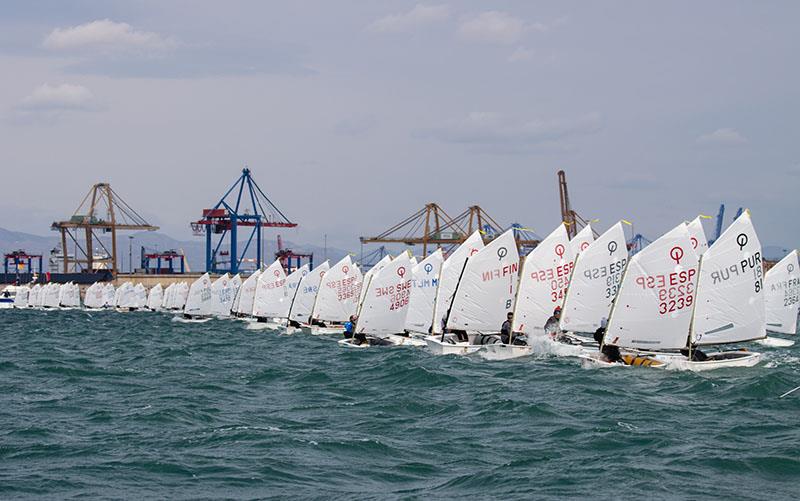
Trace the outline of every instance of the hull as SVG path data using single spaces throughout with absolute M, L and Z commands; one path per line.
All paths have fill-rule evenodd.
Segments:
M 309 333 L 313 335 L 333 335 L 342 334 L 344 331 L 344 327 L 325 327 L 314 325 L 309 327 Z
M 474 345 L 467 343 L 454 343 L 442 342 L 440 337 L 427 337 L 425 341 L 429 351 L 435 355 L 466 355 L 477 352 L 485 346 L 483 345 Z
M 204 323 L 210 321 L 212 317 L 199 317 L 187 318 L 180 316 L 174 316 L 172 319 L 173 322 L 186 323 Z
M 275 319 L 270 319 L 270 321 L 264 322 L 260 322 L 256 321 L 254 322 L 250 322 L 246 325 L 246 329 L 251 330 L 280 330 L 286 328 L 285 323 L 281 323 Z
M 767 347 L 777 348 L 780 347 L 789 347 L 794 345 L 795 341 L 782 338 L 774 337 L 766 337 L 766 338 L 754 341 L 758 344 Z
M 382 338 L 394 345 L 399 346 L 406 346 L 423 347 L 428 346 L 424 339 L 422 339 L 410 336 L 406 337 L 407 336 L 397 335 L 392 334 Z
M 620 367 L 638 367 L 657 368 L 662 369 L 668 367 L 665 362 L 652 356 L 645 356 L 638 354 L 626 354 L 622 356 L 624 361 L 618 362 L 609 362 L 602 358 L 599 352 L 595 352 L 590 354 L 584 354 L 579 357 L 582 368 L 587 369 L 609 368 Z
M 507 360 L 529 356 L 533 354 L 533 346 L 528 346 L 510 345 L 498 343 L 496 344 L 487 345 L 479 353 L 481 357 L 487 360 Z
M 761 353 L 743 351 L 731 351 L 727 352 L 718 352 L 706 354 L 710 358 L 705 361 L 690 361 L 685 357 L 680 355 L 674 356 L 664 356 L 658 355 L 656 358 L 663 360 L 668 369 L 698 372 L 725 368 L 744 367 L 752 367 L 759 363 L 761 359 Z

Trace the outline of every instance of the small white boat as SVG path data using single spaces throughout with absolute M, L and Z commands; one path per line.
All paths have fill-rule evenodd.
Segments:
M 739 351 L 729 351 L 706 353 L 707 359 L 700 361 L 693 361 L 682 355 L 672 355 L 661 354 L 655 355 L 655 359 L 662 361 L 667 369 L 698 372 L 724 368 L 747 367 L 752 367 L 758 364 L 762 358 L 760 353 L 741 350 Z
M 472 256 L 466 259 L 445 320 L 445 329 L 451 332 L 467 333 L 467 342 L 460 341 L 455 334 L 434 335 L 426 339 L 426 344 L 433 354 L 467 354 L 476 352 L 486 345 L 497 343 L 500 338 L 496 334 L 506 319 L 514 301 L 519 267 L 519 257 L 513 228 L 496 238 Z
M 412 287 L 409 299 L 409 304 L 405 324 L 405 330 L 415 337 L 424 337 L 428 335 L 434 316 L 435 301 L 439 283 L 439 276 L 444 259 L 442 250 L 438 249 L 419 263 L 412 266 Z
M 525 345 L 511 345 L 499 343 L 494 344 L 485 345 L 483 349 L 479 351 L 479 355 L 484 359 L 493 361 L 514 359 L 529 356 L 533 354 L 533 347 Z

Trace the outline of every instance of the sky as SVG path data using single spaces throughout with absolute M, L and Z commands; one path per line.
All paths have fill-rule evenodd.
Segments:
M 264 192 L 299 228 L 281 232 L 294 242 L 333 246 L 356 250 L 359 235 L 376 235 L 431 202 L 437 202 L 452 216 L 477 203 L 502 225 L 518 222 L 544 236 L 560 222 L 557 170 L 566 170 L 573 207 L 602 230 L 623 218 L 633 222 L 635 230 L 652 239 L 699 214 L 716 215 L 720 203 L 726 203 L 729 219 L 739 206 L 749 207 L 763 245 L 800 246 L 800 127 L 799 2 L 705 1 L 646 2 L 634 1 L 575 2 L 491 1 L 430 2 L 380 1 L 204 2 L 8 1 L 0 18 L 0 185 L 0 227 L 46 235 L 51 221 L 71 216 L 91 184 L 106 181 L 150 222 L 177 239 L 192 238 L 188 223 L 214 204 L 247 165 Z

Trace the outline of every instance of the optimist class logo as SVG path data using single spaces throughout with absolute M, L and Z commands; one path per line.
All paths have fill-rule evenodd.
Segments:
M 345 274 L 347 274 L 349 272 L 349 268 L 346 264 L 342 269 Z
M 499 260 L 502 260 L 508 253 L 507 249 L 505 247 L 501 247 L 497 250 L 497 254 L 499 258 Z
M 583 241 L 580 246 L 580 250 L 583 251 L 590 245 L 589 242 Z
M 679 265 L 680 261 L 683 257 L 684 253 L 683 249 L 679 246 L 676 246 L 671 249 L 669 254 L 672 259 Z
M 794 265 L 790 263 L 787 267 L 787 271 L 790 272 L 790 273 L 794 271 Z
M 479 251 L 477 250 L 479 249 L 472 248 L 470 251 L 470 257 Z
M 565 252 L 565 246 L 561 244 L 557 244 L 555 247 L 554 251 L 556 255 L 558 255 L 560 259 L 563 259 L 563 256 Z
M 280 273 L 279 270 L 275 270 L 274 272 L 274 276 L 277 277 L 281 274 Z
M 431 263 L 427 263 L 424 267 L 424 272 L 425 270 L 426 274 L 430 274 L 432 272 L 433 266 Z
M 397 270 L 397 273 L 402 279 L 406 273 L 406 268 L 404 267 L 399 267 Z
M 739 246 L 740 251 L 743 250 L 744 246 L 748 243 L 749 240 L 747 235 L 744 233 L 740 233 L 737 237 L 736 241 Z
M 698 241 L 696 237 L 692 237 L 690 238 L 692 245 L 693 249 L 697 249 L 698 243 Z
M 617 242 L 615 241 L 610 241 L 607 246 L 607 248 L 609 251 L 609 255 L 613 255 L 613 253 L 617 250 L 618 246 Z

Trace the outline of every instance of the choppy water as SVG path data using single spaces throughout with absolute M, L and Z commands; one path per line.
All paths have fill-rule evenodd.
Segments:
M 767 350 L 767 362 L 753 369 L 719 371 L 700 375 L 643 369 L 582 370 L 575 360 L 545 357 L 507 362 L 487 362 L 477 358 L 435 357 L 423 350 L 406 348 L 344 349 L 328 338 L 245 330 L 243 323 L 216 320 L 203 324 L 180 324 L 161 314 L 16 311 L 0 310 L 0 497 L 257 498 L 267 497 L 360 498 L 545 498 L 563 496 L 614 498 L 796 498 L 800 493 L 800 392 L 779 400 L 778 395 L 800 384 L 799 349 Z

